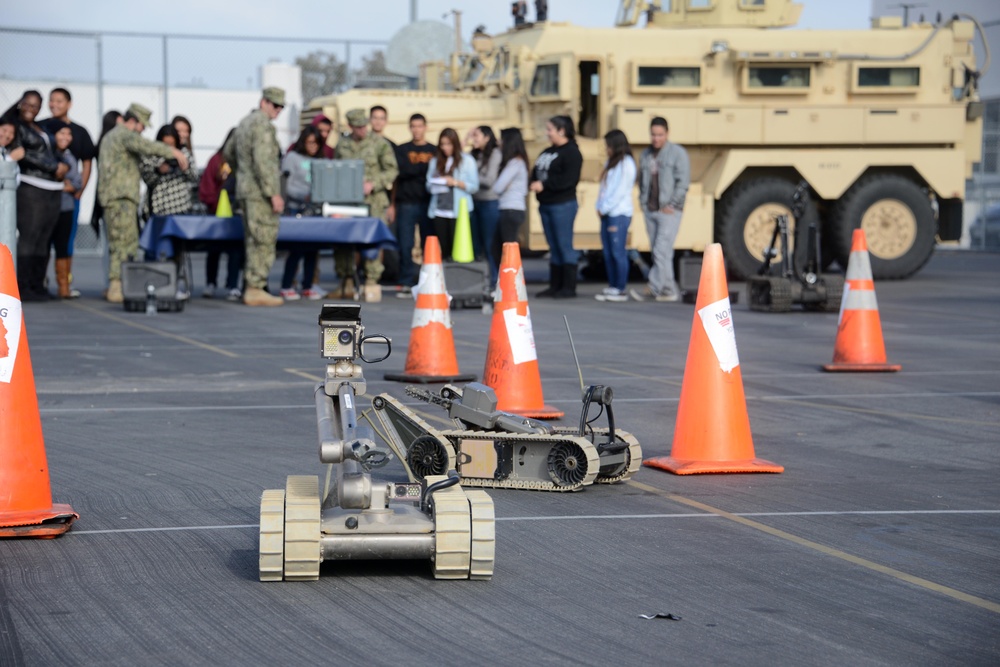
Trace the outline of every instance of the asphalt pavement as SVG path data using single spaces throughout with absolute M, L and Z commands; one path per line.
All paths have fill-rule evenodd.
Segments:
M 903 370 L 892 374 L 825 374 L 818 368 L 832 359 L 837 313 L 751 313 L 743 297 L 733 309 L 736 335 L 756 455 L 785 466 L 785 473 L 677 476 L 644 467 L 627 483 L 569 494 L 490 490 L 497 511 L 496 572 L 491 581 L 435 581 L 428 562 L 324 563 L 319 582 L 263 584 L 257 580 L 257 524 L 261 490 L 283 487 L 287 474 L 325 474 L 318 459 L 312 387 L 325 368 L 318 351 L 318 301 L 262 310 L 196 295 L 182 313 L 130 313 L 100 300 L 100 259 L 76 258 L 79 301 L 24 305 L 55 502 L 70 503 L 82 518 L 57 540 L 0 540 L 0 665 L 639 665 L 995 665 L 1000 663 L 1000 345 L 1000 254 L 941 252 L 912 280 L 876 284 L 888 358 Z M 617 424 L 637 437 L 647 457 L 669 455 L 694 309 L 689 303 L 596 303 L 599 283 L 584 283 L 576 300 L 531 299 L 531 315 L 546 402 L 567 410 L 566 425 L 577 421 L 581 390 L 563 319 L 570 323 L 585 382 L 612 385 Z M 366 331 L 393 337 L 393 356 L 365 370 L 370 395 L 385 391 L 404 399 L 403 385 L 381 379 L 404 366 L 413 303 L 391 297 L 361 308 Z M 457 356 L 463 372 L 482 373 L 491 318 L 476 310 L 453 311 Z M 526 260 L 530 294 L 538 290 L 545 260 Z

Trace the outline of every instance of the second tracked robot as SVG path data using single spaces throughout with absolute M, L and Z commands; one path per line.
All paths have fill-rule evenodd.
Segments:
M 641 467 L 642 451 L 636 437 L 615 427 L 612 403 L 613 393 L 610 387 L 590 386 L 583 391 L 583 406 L 578 427 L 554 427 L 540 421 L 497 410 L 497 396 L 493 389 L 480 383 L 470 383 L 461 388 L 448 384 L 437 394 L 418 387 L 406 387 L 407 395 L 444 408 L 456 428 L 437 430 L 391 395 L 381 393 L 372 400 L 373 412 L 384 430 L 383 436 L 406 462 L 408 467 L 418 478 L 445 474 L 454 469 L 461 475 L 463 486 L 559 491 L 577 491 L 592 483 L 609 484 L 629 479 Z M 607 418 L 607 427 L 592 427 L 603 411 Z M 596 404 L 602 412 L 590 419 L 590 408 Z

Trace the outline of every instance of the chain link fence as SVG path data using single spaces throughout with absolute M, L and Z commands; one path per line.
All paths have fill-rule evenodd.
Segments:
M 335 38 L 317 39 L 110 32 L 43 31 L 0 26 L 0 113 L 16 103 L 27 89 L 39 90 L 45 100 L 54 87 L 68 88 L 72 96 L 71 119 L 89 129 L 95 144 L 100 134 L 102 115 L 111 110 L 122 112 L 134 101 L 153 110 L 153 120 L 145 135 L 150 138 L 176 115 L 185 116 L 192 124 L 192 142 L 197 167 L 203 167 L 222 143 L 229 129 L 258 104 L 261 89 L 269 84 L 285 87 L 289 102 L 276 124 L 283 147 L 297 136 L 300 110 L 313 98 L 357 86 L 397 87 L 407 79 L 386 72 L 382 56 L 387 42 Z M 89 225 L 95 197 L 95 181 L 92 177 L 81 203 L 80 226 L 76 240 L 77 253 L 102 253 L 103 245 Z M 39 119 L 50 115 L 45 105 Z

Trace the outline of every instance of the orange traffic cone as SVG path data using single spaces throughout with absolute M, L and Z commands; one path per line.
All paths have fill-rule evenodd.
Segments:
M 420 272 L 418 283 L 413 289 L 416 299 L 405 369 L 403 374 L 386 373 L 385 380 L 422 383 L 439 382 L 464 382 L 476 380 L 474 374 L 460 374 L 455 350 L 449 306 L 450 298 L 446 290 L 439 240 L 436 236 L 428 236 L 425 242 L 424 259 Z
M 860 228 L 854 230 L 841 305 L 833 362 L 823 366 L 824 370 L 834 372 L 871 371 L 878 372 L 893 372 L 901 370 L 901 365 L 887 363 L 886 355 L 869 256 L 864 231 Z
M 720 244 L 711 244 L 705 249 L 686 364 L 670 456 L 647 459 L 643 464 L 678 474 L 737 472 L 783 472 L 782 466 L 755 457 L 736 343 L 722 250 Z
M 12 257 L 7 247 L 0 244 L 0 431 L 0 537 L 54 537 L 67 531 L 78 516 L 69 505 L 52 503 L 42 430 L 26 332 Z
M 498 398 L 497 409 L 533 418 L 554 419 L 564 416 L 564 412 L 544 403 L 525 285 L 518 244 L 514 242 L 503 243 L 497 291 L 485 365 L 483 382 L 495 390 Z

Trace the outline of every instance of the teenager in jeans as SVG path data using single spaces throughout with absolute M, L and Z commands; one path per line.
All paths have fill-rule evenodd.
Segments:
M 427 123 L 423 114 L 413 114 L 408 121 L 412 141 L 397 146 L 396 153 L 399 174 L 392 190 L 393 203 L 385 213 L 389 223 L 395 222 L 400 258 L 400 290 L 396 295 L 402 298 L 409 297 L 417 280 L 416 267 L 412 257 L 415 235 L 419 232 L 422 248 L 424 239 L 432 233 L 428 210 L 430 195 L 426 187 L 427 169 L 437 150 L 435 146 L 427 142 L 425 138 Z
M 653 265 L 648 274 L 648 283 L 644 291 L 630 290 L 631 296 L 637 300 L 648 301 L 674 302 L 680 300 L 680 292 L 674 278 L 673 263 L 673 247 L 681 222 L 683 208 L 690 181 L 690 169 L 688 155 L 682 147 L 668 141 L 668 123 L 663 117 L 654 117 L 650 126 L 650 146 L 644 150 L 640 158 L 640 201 L 643 211 L 652 253 Z
M 473 196 L 475 207 L 470 217 L 473 248 L 476 260 L 486 259 L 489 264 L 500 259 L 491 257 L 491 247 L 497 224 L 499 207 L 497 195 L 493 192 L 492 187 L 498 176 L 500 169 L 501 155 L 493 130 L 488 126 L 478 126 L 471 131 L 469 137 L 473 147 L 471 154 L 476 161 L 479 179 L 479 189 Z
M 633 212 L 632 192 L 636 179 L 636 166 L 627 137 L 622 131 L 617 129 L 609 132 L 604 137 L 608 159 L 602 172 L 596 207 L 601 220 L 601 239 L 609 286 L 594 297 L 599 301 L 628 302 L 626 290 L 629 267 L 626 245 L 627 234 Z
M 499 263 L 502 258 L 502 244 L 509 242 L 518 242 L 520 228 L 526 219 L 526 199 L 528 191 L 528 159 L 522 135 L 518 128 L 501 129 L 500 172 L 492 187 L 493 192 L 498 196 L 499 216 L 496 231 L 491 242 L 491 289 L 498 282 Z
M 311 170 L 313 160 L 322 157 L 322 137 L 319 130 L 314 126 L 303 128 L 293 149 L 286 154 L 282 161 L 281 168 L 283 173 L 287 174 L 285 210 L 283 215 L 294 216 L 299 214 L 306 208 L 311 196 Z M 281 296 L 286 300 L 294 301 L 302 298 L 317 300 L 322 299 L 326 292 L 313 287 L 317 258 L 317 251 L 301 248 L 291 248 L 288 253 L 285 263 L 281 286 Z M 301 295 L 294 288 L 294 280 L 300 262 L 303 266 Z
M 550 118 L 546 125 L 546 135 L 551 144 L 537 157 L 532 173 L 529 189 L 536 194 L 543 228 L 550 251 L 550 268 L 549 287 L 535 295 L 539 297 L 570 298 L 576 297 L 578 252 L 573 247 L 574 222 L 578 207 L 576 192 L 582 166 L 582 156 L 576 143 L 574 124 L 570 117 L 561 115 Z
M 431 194 L 428 212 L 433 219 L 434 234 L 439 238 L 443 261 L 451 261 L 456 222 L 461 200 L 465 200 L 470 214 L 474 207 L 471 196 L 479 189 L 478 172 L 475 161 L 470 155 L 463 154 L 457 133 L 453 128 L 445 128 L 440 134 L 438 148 L 428 167 L 427 176 L 427 189 Z

